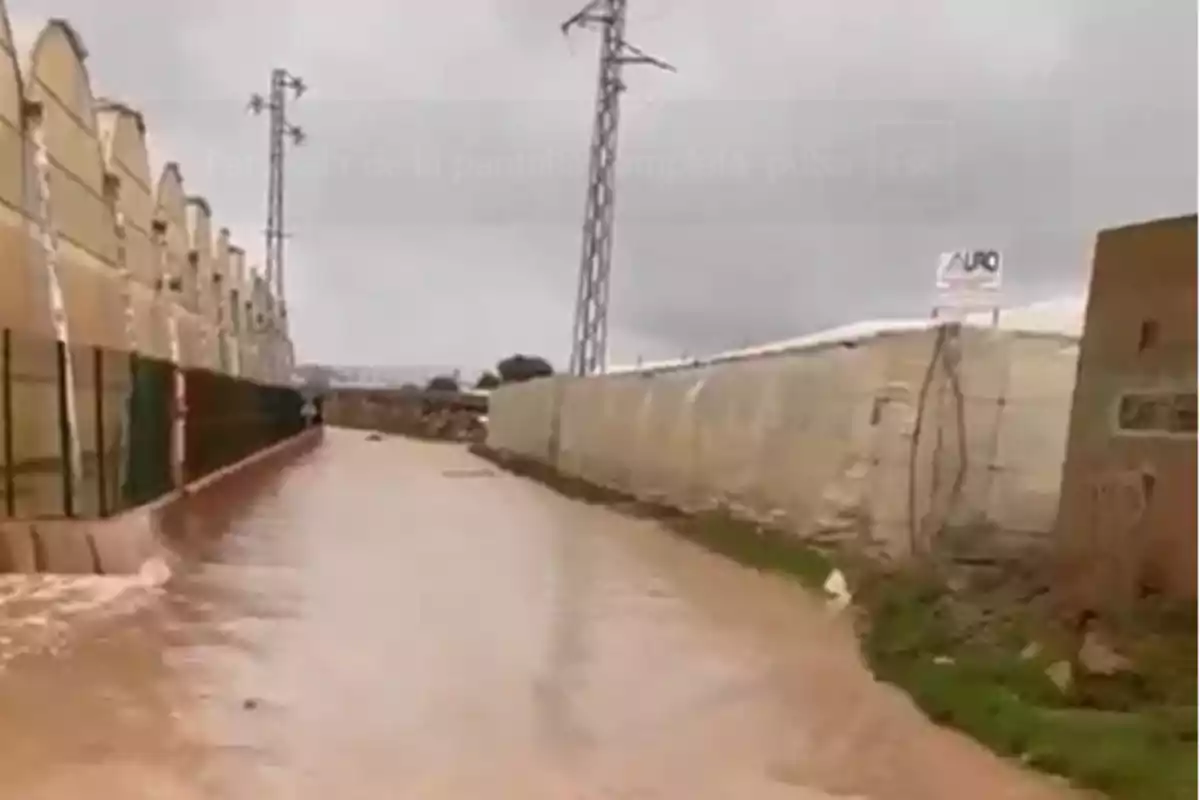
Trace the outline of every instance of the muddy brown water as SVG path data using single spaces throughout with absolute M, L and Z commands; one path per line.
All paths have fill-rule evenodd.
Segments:
M 23 800 L 248 798 L 431 798 L 599 798 L 960 800 L 1048 800 L 1069 796 L 1064 789 L 926 721 L 901 694 L 872 680 L 861 664 L 845 622 L 795 585 L 746 570 L 639 521 L 561 498 L 542 487 L 493 470 L 457 446 L 390 438 L 371 443 L 362 432 L 330 430 L 324 444 L 279 473 L 247 476 L 183 507 L 170 524 L 181 555 L 165 585 L 151 572 L 137 578 L 6 578 L 0 588 L 0 797 Z

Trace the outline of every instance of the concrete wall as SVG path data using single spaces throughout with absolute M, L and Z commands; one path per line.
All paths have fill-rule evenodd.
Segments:
M 1085 603 L 1109 601 L 1128 602 L 1150 592 L 1194 599 L 1196 595 L 1197 469 L 1196 437 L 1197 353 L 1197 220 L 1193 217 L 1163 220 L 1101 232 L 1097 241 L 1073 411 L 1059 525 L 1061 537 L 1072 544 Z
M 634 372 L 582 379 L 561 377 L 502 387 L 491 394 L 488 443 L 495 448 L 556 463 L 564 471 L 650 499 L 692 509 L 721 504 L 782 525 L 803 536 L 854 540 L 875 553 L 897 556 L 928 547 L 945 525 L 1003 532 L 989 544 L 1045 534 L 1053 530 L 1078 351 L 1076 339 L 1067 336 L 919 326 L 820 343 L 785 352 L 651 372 Z

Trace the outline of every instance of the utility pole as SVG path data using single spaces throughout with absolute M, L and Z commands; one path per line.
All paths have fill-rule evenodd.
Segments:
M 570 370 L 571 374 L 582 376 L 605 371 L 607 358 L 607 322 L 615 195 L 615 164 L 619 115 L 619 95 L 626 88 L 621 79 L 623 67 L 628 64 L 648 65 L 674 72 L 674 67 L 649 55 L 625 41 L 624 35 L 627 0 L 591 0 L 583 9 L 561 25 L 564 36 L 573 27 L 599 27 L 602 32 L 599 75 L 593 135 L 591 147 L 581 262 L 578 281 Z
M 269 93 L 266 97 L 256 93 L 250 99 L 249 108 L 256 116 L 269 111 L 269 164 L 267 224 L 265 232 L 265 276 L 269 292 L 277 305 L 277 315 L 267 321 L 271 333 L 277 335 L 281 346 L 286 345 L 288 332 L 284 277 L 285 273 L 284 241 L 287 236 L 284 221 L 285 173 L 285 155 L 287 142 L 300 146 L 307 139 L 303 129 L 291 123 L 287 115 L 287 101 L 290 93 L 297 100 L 308 90 L 304 80 L 282 68 L 272 69 Z

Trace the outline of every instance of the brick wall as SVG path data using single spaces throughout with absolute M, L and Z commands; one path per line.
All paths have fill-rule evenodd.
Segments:
M 1196 509 L 1197 218 L 1193 216 L 1155 221 L 1101 232 L 1096 241 L 1092 280 L 1073 403 L 1057 531 L 1072 557 L 1069 563 L 1083 602 L 1128 601 L 1140 595 L 1160 593 L 1183 598 L 1196 597 L 1197 518 Z

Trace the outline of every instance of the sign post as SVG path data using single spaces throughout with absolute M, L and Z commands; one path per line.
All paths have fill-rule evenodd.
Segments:
M 996 250 L 961 250 L 941 254 L 936 273 L 936 286 L 937 296 L 932 315 L 935 319 L 951 317 L 961 320 L 971 311 L 991 311 L 994 326 L 998 326 L 1000 309 L 1000 292 L 1002 284 L 1003 264 L 1001 253 Z

